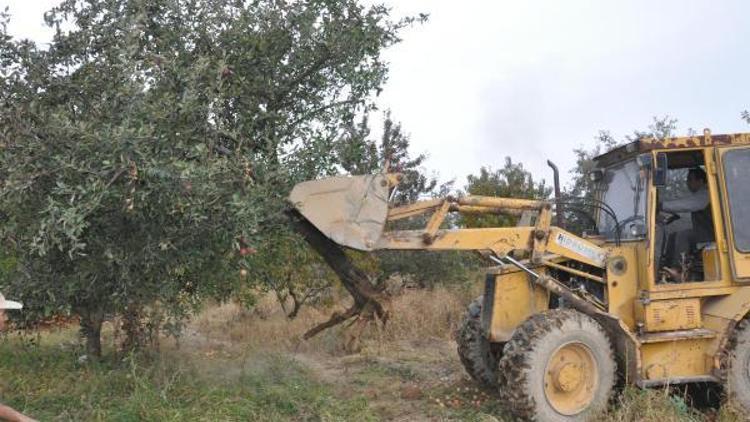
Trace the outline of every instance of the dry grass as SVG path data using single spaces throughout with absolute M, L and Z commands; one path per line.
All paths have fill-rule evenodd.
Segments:
M 467 397 L 460 391 L 474 391 L 474 386 L 458 363 L 452 338 L 468 304 L 477 292 L 436 288 L 431 290 L 406 290 L 392 297 L 388 303 L 390 318 L 385 326 L 373 326 L 363 335 L 360 352 L 353 354 L 343 350 L 348 327 L 342 326 L 326 331 L 309 341 L 301 341 L 302 334 L 316 324 L 327 319 L 333 311 L 343 310 L 348 303 L 329 308 L 305 307 L 295 320 L 288 320 L 274 296 L 264 296 L 253 310 L 246 310 L 233 303 L 208 307 L 191 325 L 189 336 L 204 343 L 198 346 L 242 355 L 239 361 L 255 361 L 254 356 L 276 353 L 291 356 L 314 375 L 321 382 L 334 386 L 340 398 L 367 397 L 371 409 L 383 419 L 410 420 L 510 420 L 491 397 L 487 396 L 477 404 L 473 396 Z M 626 387 L 604 420 L 615 422 L 636 421 L 737 421 L 745 419 L 727 408 L 699 412 L 691 407 L 689 397 L 682 393 L 664 389 L 644 390 Z M 422 398 L 417 401 L 401 399 L 401 390 L 415 387 L 422 391 Z M 222 365 L 231 367 L 234 363 L 227 361 Z
M 443 288 L 436 288 L 432 290 L 411 290 L 402 295 L 393 298 L 390 304 L 390 320 L 377 338 L 380 341 L 410 340 L 424 338 L 451 339 L 453 333 L 458 327 L 465 311 L 466 305 L 469 300 L 463 292 L 458 292 Z
M 341 340 L 341 327 L 325 331 L 309 341 L 304 341 L 301 336 L 313 326 L 328 319 L 334 311 L 343 311 L 347 304 L 345 300 L 337 306 L 320 308 L 309 306 L 304 306 L 295 319 L 288 319 L 274 295 L 267 295 L 262 297 L 252 310 L 246 309 L 235 303 L 229 303 L 207 307 L 189 326 L 187 335 L 218 346 L 238 347 L 250 352 L 272 352 L 301 353 L 312 352 L 339 355 L 344 353 Z
M 299 353 L 308 352 L 321 352 L 333 355 L 343 355 L 343 334 L 349 329 L 347 324 L 323 332 L 309 341 L 302 340 L 302 335 L 313 326 L 328 319 L 333 312 L 344 310 L 349 304 L 347 299 L 340 300 L 337 306 L 320 308 L 311 306 L 304 307 L 295 319 L 288 319 L 274 295 L 265 295 L 251 311 L 233 303 L 210 306 L 194 320 L 186 334 L 188 338 L 193 337 L 200 341 L 217 344 L 240 345 L 244 348 L 261 351 L 269 350 Z M 461 319 L 466 306 L 472 295 L 470 292 L 454 291 L 443 287 L 430 290 L 407 290 L 402 294 L 392 297 L 387 304 L 390 317 L 386 325 L 374 324 L 364 334 L 362 340 L 365 347 L 376 344 L 385 345 L 391 342 L 432 339 L 450 340 Z
M 304 306 L 295 319 L 287 319 L 275 296 L 270 294 L 262 297 L 251 311 L 233 303 L 208 306 L 189 326 L 181 342 L 191 344 L 201 343 L 212 344 L 218 349 L 238 348 L 259 352 L 313 353 L 334 356 L 349 354 L 344 348 L 344 340 L 354 328 L 346 324 L 324 331 L 308 341 L 302 340 L 302 335 L 312 327 L 328 319 L 333 312 L 342 312 L 349 304 L 349 298 L 340 299 L 336 306 L 326 307 Z M 375 348 L 386 354 L 390 346 L 402 341 L 421 341 L 437 339 L 449 341 L 460 322 L 467 303 L 474 297 L 474 292 L 462 290 L 453 290 L 441 287 L 430 290 L 406 290 L 401 294 L 392 297 L 386 304 L 389 310 L 389 319 L 385 325 L 378 323 L 371 324 L 361 337 L 361 347 L 372 352 Z
M 231 304 L 208 308 L 192 325 L 210 341 L 238 345 L 256 352 L 287 352 L 320 376 L 321 381 L 340 384 L 340 393 L 346 395 L 361 393 L 369 397 L 371 404 L 387 419 L 404 417 L 426 419 L 487 419 L 504 420 L 503 412 L 489 399 L 482 405 L 443 407 L 445 400 L 436 399 L 473 385 L 461 369 L 454 351 L 453 334 L 460 322 L 466 306 L 477 293 L 436 287 L 431 290 L 406 290 L 389 300 L 390 319 L 385 326 L 372 326 L 362 338 L 361 349 L 357 354 L 346 353 L 342 348 L 347 328 L 343 326 L 324 332 L 310 341 L 302 341 L 301 336 L 307 329 L 328 318 L 333 311 L 343 310 L 347 303 L 331 308 L 305 307 L 295 320 L 287 320 L 274 296 L 265 297 L 251 312 Z M 614 422 L 637 421 L 739 421 L 745 418 L 728 407 L 698 411 L 690 406 L 690 398 L 684 392 L 662 389 L 645 390 L 626 388 L 619 397 L 605 420 Z M 418 385 L 425 390 L 425 397 L 416 408 L 413 402 L 389 399 L 378 406 L 383 395 L 399 397 L 399 389 L 406 385 Z M 411 405 L 411 413 L 403 410 Z

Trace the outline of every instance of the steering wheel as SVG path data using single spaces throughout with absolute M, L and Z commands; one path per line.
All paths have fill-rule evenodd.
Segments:
M 665 225 L 665 226 L 670 224 L 682 218 L 681 217 L 678 213 L 664 211 L 660 211 L 660 215 L 664 216 L 658 220 L 660 224 Z
M 670 224 L 680 219 L 682 217 L 676 213 L 663 210 L 663 203 L 661 200 L 657 202 L 657 206 L 656 213 L 657 211 L 657 216 L 661 217 L 663 215 L 667 217 L 661 218 L 657 218 L 657 223 L 665 226 Z
M 620 230 L 626 224 L 631 223 L 634 221 L 643 220 L 644 224 L 646 221 L 646 217 L 645 215 L 641 215 L 635 214 L 623 220 L 620 220 Z

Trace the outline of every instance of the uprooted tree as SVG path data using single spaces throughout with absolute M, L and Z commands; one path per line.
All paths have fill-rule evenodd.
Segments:
M 348 321 L 355 325 L 347 341 L 347 348 L 353 348 L 363 330 L 371 323 L 385 323 L 388 318 L 388 297 L 384 280 L 395 271 L 393 264 L 408 259 L 408 255 L 384 260 L 376 254 L 366 254 L 345 250 L 327 237 L 294 210 L 289 209 L 287 213 L 295 229 L 334 272 L 354 301 L 344 312 L 333 314 L 329 320 L 313 327 L 304 334 L 304 339 L 309 339 L 326 329 Z M 422 167 L 426 155 L 412 156 L 409 151 L 409 138 L 387 112 L 384 116 L 382 136 L 378 139 L 372 139 L 370 124 L 366 115 L 357 120 L 351 119 L 341 126 L 340 135 L 333 144 L 334 158 L 348 174 L 371 174 L 385 171 L 401 173 L 402 181 L 393 199 L 393 203 L 406 203 L 433 192 L 437 184 L 434 178 L 428 177 Z
M 371 109 L 371 96 L 380 89 L 388 71 L 380 50 L 398 41 L 398 32 L 413 19 L 393 22 L 384 6 L 365 7 L 353 0 L 260 1 L 203 0 L 65 0 L 45 15 L 46 23 L 57 31 L 48 49 L 10 38 L 5 30 L 6 15 L 0 19 L 0 104 L 0 211 L 3 215 L 2 238 L 19 263 L 13 275 L 3 280 L 2 290 L 24 300 L 29 311 L 23 314 L 29 321 L 57 314 L 78 314 L 89 354 L 101 355 L 101 323 L 114 315 L 122 316 L 127 348 L 135 347 L 163 327 L 174 329 L 206 297 L 226 298 L 240 281 L 238 274 L 239 250 L 277 236 L 278 228 L 287 223 L 283 215 L 285 193 L 297 181 L 333 173 L 337 167 L 336 156 L 329 153 L 347 121 Z
M 354 327 L 349 336 L 347 346 L 352 346 L 367 325 L 372 322 L 388 322 L 388 299 L 384 280 L 395 272 L 416 278 L 419 283 L 431 284 L 436 279 L 465 277 L 480 265 L 480 261 L 472 252 L 442 251 L 407 251 L 391 250 L 377 251 L 369 255 L 376 263 L 377 271 L 362 271 L 358 265 L 362 259 L 359 253 L 346 251 L 325 235 L 296 211 L 290 212 L 297 229 L 331 267 L 354 299 L 352 305 L 343 312 L 334 313 L 329 320 L 308 331 L 304 337 L 309 338 L 328 328 L 349 321 Z M 409 138 L 386 116 L 383 138 L 378 142 L 369 139 L 369 128 L 366 120 L 349 126 L 345 136 L 338 142 L 336 150 L 345 169 L 354 174 L 371 174 L 385 170 L 400 173 L 404 176 L 392 196 L 391 205 L 404 205 L 426 196 L 443 197 L 449 193 L 450 185 L 438 187 L 435 181 L 425 176 L 420 167 L 425 157 L 421 155 L 412 158 L 408 152 Z M 466 189 L 469 194 L 542 199 L 549 196 L 551 190 L 542 182 L 535 182 L 531 174 L 520 165 L 507 158 L 504 167 L 496 171 L 483 167 L 478 175 L 468 175 Z M 469 217 L 445 219 L 444 227 L 495 227 L 513 224 L 512 220 L 493 219 L 483 220 Z M 418 229 L 424 227 L 429 216 L 423 216 L 389 223 L 393 229 Z

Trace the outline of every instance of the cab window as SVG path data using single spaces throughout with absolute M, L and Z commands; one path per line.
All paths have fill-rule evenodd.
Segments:
M 750 200 L 750 158 L 750 150 L 746 149 L 738 149 L 725 152 L 723 156 L 723 163 L 731 223 L 734 236 L 735 247 L 739 251 L 745 253 L 750 252 L 750 208 L 748 204 Z
M 608 212 L 599 212 L 599 232 L 608 239 L 632 240 L 644 238 L 646 229 L 646 179 L 635 160 L 631 160 L 605 170 L 600 188 L 602 201 L 610 208 L 616 219 Z

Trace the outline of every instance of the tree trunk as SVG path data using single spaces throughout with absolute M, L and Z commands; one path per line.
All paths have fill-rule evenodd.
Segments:
M 367 274 L 352 263 L 340 246 L 327 237 L 295 210 L 288 210 L 287 213 L 296 229 L 310 245 L 325 261 L 339 278 L 345 288 L 354 299 L 354 304 L 342 314 L 334 313 L 329 320 L 314 327 L 304 334 L 303 338 L 308 339 L 326 329 L 339 324 L 355 316 L 364 321 L 379 321 L 384 324 L 388 321 L 388 314 L 381 301 L 384 297 L 383 291 L 372 284 Z
M 291 320 L 295 319 L 297 316 L 299 311 L 303 304 L 304 298 L 301 302 L 291 286 L 287 289 L 292 300 L 293 306 L 292 311 L 287 314 L 287 318 Z
M 146 338 L 146 334 L 141 319 L 141 308 L 137 305 L 133 304 L 129 304 L 124 311 L 122 321 L 122 326 L 125 337 L 122 346 L 122 350 L 126 353 L 140 349 L 145 344 Z
M 293 302 L 293 307 L 291 312 L 287 315 L 288 319 L 292 320 L 296 318 L 303 304 L 303 302 L 299 301 L 296 296 L 292 296 Z
M 81 318 L 80 323 L 80 331 L 86 342 L 86 353 L 90 356 L 97 358 L 100 358 L 102 354 L 101 337 L 101 330 L 104 319 L 104 311 L 97 309 L 84 308 L 78 311 Z

